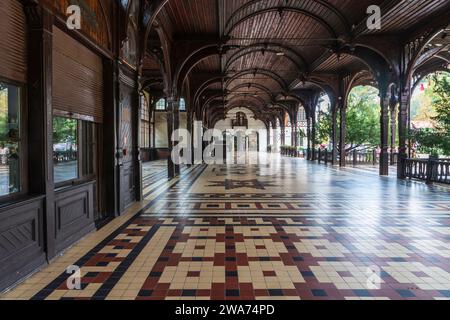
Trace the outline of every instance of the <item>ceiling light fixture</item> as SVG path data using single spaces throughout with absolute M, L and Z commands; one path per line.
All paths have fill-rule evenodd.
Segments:
M 279 56 L 284 56 L 285 54 L 286 53 L 279 51 L 281 52 L 277 52 L 276 55 Z

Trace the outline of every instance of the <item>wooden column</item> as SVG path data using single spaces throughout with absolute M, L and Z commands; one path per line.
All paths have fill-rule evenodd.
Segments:
M 394 88 L 393 88 L 391 93 L 390 106 L 390 146 L 391 150 L 390 157 L 390 164 L 393 165 L 395 164 L 395 158 L 396 138 L 396 133 L 397 125 L 396 127 L 397 109 L 397 100 L 395 96 Z
M 120 214 L 119 197 L 119 180 L 118 143 L 118 107 L 118 74 L 116 71 L 116 64 L 114 61 L 104 58 L 103 63 L 103 70 L 104 100 L 105 106 L 112 106 L 109 111 L 104 113 L 103 134 L 103 173 L 104 181 L 103 185 L 105 193 L 105 208 L 107 213 L 111 216 L 117 216 Z
M 339 131 L 340 129 L 339 144 L 339 152 L 340 156 L 339 163 L 340 167 L 345 167 L 346 165 L 346 138 L 347 132 L 346 119 L 347 105 L 345 101 L 341 101 L 340 105 L 340 126 Z
M 398 153 L 397 176 L 401 179 L 405 179 L 404 170 L 406 165 L 405 161 L 407 157 L 407 131 L 408 113 L 410 102 L 411 94 L 410 96 L 410 91 L 407 87 L 401 91 L 400 100 L 398 119 L 399 148 Z
M 311 123 L 311 149 L 313 150 L 312 155 L 312 160 L 315 161 L 316 159 L 316 115 L 315 108 L 316 107 L 312 108 Z
M 45 211 L 43 224 L 45 227 L 44 234 L 47 259 L 50 260 L 55 257 L 56 252 L 55 245 L 55 216 L 54 201 L 55 197 L 53 167 L 53 121 L 52 98 L 52 39 L 53 17 L 51 12 L 32 1 L 25 1 L 24 6 L 27 15 L 28 33 L 28 84 L 28 113 L 29 117 L 28 136 L 28 152 L 30 156 L 29 167 L 29 193 L 37 195 L 45 194 Z
M 206 149 L 206 148 L 210 142 L 206 141 L 203 140 L 203 136 L 204 137 L 207 130 L 208 130 L 207 127 L 206 128 L 204 124 L 202 127 L 202 160 L 203 158 L 202 163 L 204 163 L 204 159 L 203 156 Z
M 186 127 L 191 136 L 191 141 L 189 141 L 189 142 L 191 146 L 191 154 L 190 156 L 191 162 L 192 164 L 194 160 L 193 153 L 194 148 L 193 141 L 193 133 L 194 135 L 193 128 L 193 116 L 192 112 L 188 111 L 187 114 L 187 120 Z M 191 167 L 191 164 L 188 164 L 187 167 Z
M 311 124 L 311 119 L 309 115 L 307 115 L 307 154 L 307 160 L 311 160 L 312 162 L 313 158 L 314 150 L 312 149 Z
M 281 134 L 281 145 L 285 145 L 285 126 L 283 125 L 280 126 Z
M 296 146 L 296 126 L 293 124 L 295 123 L 291 123 L 291 146 Z
M 151 107 L 152 123 L 152 133 L 151 148 L 156 148 L 156 130 L 155 125 L 156 127 L 156 118 L 155 120 L 156 114 L 156 110 L 155 103 L 153 103 Z
M 177 100 L 174 105 L 174 117 L 173 121 L 174 123 L 174 127 L 173 129 L 174 131 L 179 129 L 180 122 L 179 117 L 180 117 L 179 104 L 179 100 Z M 175 176 L 179 176 L 180 174 L 180 165 L 176 164 L 174 166 L 174 174 Z
M 387 87 L 380 84 L 380 101 L 381 105 L 380 128 L 381 136 L 380 145 L 381 149 L 380 158 L 380 170 L 379 168 L 380 175 L 389 175 L 389 151 L 388 153 L 389 145 L 389 95 L 387 91 Z
M 175 166 L 172 160 L 171 155 L 173 145 L 171 137 L 174 127 L 174 119 L 175 101 L 173 97 L 169 96 L 167 100 L 167 132 L 168 144 L 169 156 L 167 162 L 168 160 L 168 178 L 171 179 L 175 177 Z
M 297 113 L 296 111 L 294 118 L 294 120 L 292 124 L 293 132 L 292 131 L 293 142 L 293 146 L 297 147 L 299 146 L 298 129 L 297 117 Z
M 336 104 L 332 110 L 332 145 L 333 149 L 332 150 L 332 165 L 336 165 L 337 163 L 337 157 L 338 151 L 337 147 L 338 139 L 337 120 L 337 112 L 340 104 Z

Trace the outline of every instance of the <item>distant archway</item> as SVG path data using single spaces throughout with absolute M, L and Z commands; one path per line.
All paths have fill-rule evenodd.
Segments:
M 285 127 L 284 134 L 284 145 L 288 146 L 292 146 L 292 123 L 290 117 L 290 116 L 286 111 L 284 114 L 284 129 Z

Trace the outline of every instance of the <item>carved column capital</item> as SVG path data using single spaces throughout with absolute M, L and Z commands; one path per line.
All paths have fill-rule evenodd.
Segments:
M 24 12 L 27 19 L 27 23 L 30 30 L 37 29 L 43 29 L 51 32 L 53 25 L 53 16 L 51 12 L 47 9 L 41 6 L 37 0 L 21 0 L 24 8 Z

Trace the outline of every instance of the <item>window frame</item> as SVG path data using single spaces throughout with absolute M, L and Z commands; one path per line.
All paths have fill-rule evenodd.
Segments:
M 13 201 L 19 200 L 27 196 L 29 191 L 28 180 L 28 114 L 27 105 L 28 107 L 27 98 L 27 84 L 5 78 L 0 76 L 0 82 L 9 85 L 16 86 L 19 90 L 20 101 L 19 112 L 19 132 L 20 136 L 19 141 L 19 151 L 20 170 L 19 175 L 20 187 L 20 191 L 10 194 L 0 195 L 0 207 L 4 204 Z
M 55 189 L 61 189 L 67 187 L 79 185 L 88 182 L 94 181 L 97 179 L 98 169 L 98 163 L 97 165 L 98 157 L 98 141 L 95 141 L 99 139 L 98 130 L 98 124 L 92 121 L 87 120 L 79 117 L 70 117 L 54 111 L 52 118 L 52 127 L 53 125 L 53 120 L 55 117 L 71 119 L 77 121 L 77 177 L 75 178 L 62 181 L 58 182 L 54 182 Z M 92 126 L 92 141 L 90 142 L 93 146 L 92 153 L 92 160 L 93 172 L 86 174 L 83 172 L 85 167 L 85 158 L 83 150 L 87 147 L 82 145 L 84 141 L 85 135 L 84 137 L 85 132 L 84 123 L 90 123 Z M 53 171 L 52 169 L 53 178 L 54 180 L 54 163 L 52 162 Z M 52 147 L 54 143 L 52 140 Z
M 167 110 L 167 100 L 164 98 L 160 98 L 155 104 L 155 111 L 158 112 L 166 112 Z M 160 109 L 158 108 L 158 104 L 162 99 L 164 102 L 164 109 Z
M 145 95 L 141 93 L 140 98 L 140 139 L 139 144 L 141 149 L 149 149 L 150 147 L 150 106 Z
M 179 110 L 180 112 L 184 112 L 188 111 L 185 109 L 187 108 L 186 104 L 186 100 L 182 97 L 180 99 L 179 106 Z M 183 101 L 183 106 L 184 104 L 183 110 L 181 107 L 182 103 L 181 105 L 181 101 Z
M 143 149 L 149 149 L 150 147 L 149 128 L 148 124 L 150 123 L 141 119 L 140 134 L 140 148 Z

